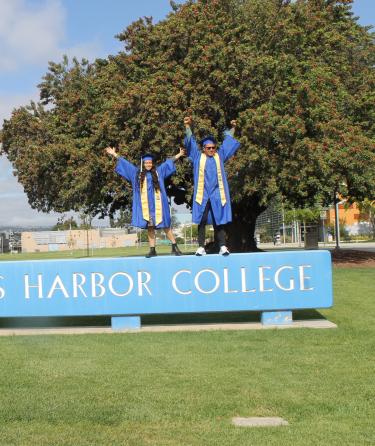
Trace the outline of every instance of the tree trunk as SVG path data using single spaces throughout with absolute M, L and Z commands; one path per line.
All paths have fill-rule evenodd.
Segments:
M 234 204 L 232 209 L 233 215 L 232 223 L 228 225 L 227 231 L 228 245 L 229 249 L 233 252 L 253 252 L 260 251 L 256 244 L 255 235 L 255 227 L 257 218 L 266 208 L 259 206 L 255 199 L 253 203 L 249 200 L 244 203 Z

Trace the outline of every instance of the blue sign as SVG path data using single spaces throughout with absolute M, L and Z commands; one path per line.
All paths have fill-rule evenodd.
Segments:
M 280 252 L 233 254 L 227 257 L 217 255 L 197 256 L 163 256 L 147 259 L 143 257 L 103 258 L 68 260 L 24 261 L 0 262 L 0 317 L 118 315 L 135 315 L 176 313 L 238 311 L 277 311 L 297 309 L 332 307 L 332 293 L 331 260 L 329 251 L 286 251 Z

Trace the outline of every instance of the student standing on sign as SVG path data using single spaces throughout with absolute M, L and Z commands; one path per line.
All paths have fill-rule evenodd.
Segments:
M 153 155 L 147 154 L 142 156 L 140 169 L 122 157 L 119 156 L 113 147 L 108 147 L 104 150 L 110 155 L 118 159 L 115 171 L 131 183 L 133 188 L 132 225 L 141 228 L 147 228 L 150 250 L 146 257 L 153 257 L 157 255 L 155 247 L 155 229 L 164 229 L 166 235 L 172 244 L 172 254 L 177 255 L 182 254 L 178 247 L 174 236 L 171 229 L 171 222 L 170 211 L 164 181 L 176 171 L 174 161 L 185 155 L 185 150 L 181 148 L 179 152 L 173 159 L 169 159 L 158 166 L 155 166 Z
M 225 138 L 221 146 L 217 149 L 217 142 L 213 137 L 209 136 L 205 137 L 201 142 L 202 148 L 201 152 L 191 130 L 192 118 L 187 116 L 184 120 L 186 130 L 185 143 L 187 154 L 193 163 L 194 185 L 192 217 L 193 222 L 198 224 L 198 241 L 199 245 L 196 255 L 201 256 L 207 254 L 204 247 L 205 241 L 205 228 L 206 224 L 213 224 L 215 235 L 220 247 L 220 255 L 229 255 L 229 251 L 225 244 L 225 225 L 232 221 L 232 216 L 229 189 L 226 174 L 224 167 L 224 163 L 235 154 L 241 144 L 233 137 L 236 125 L 236 120 L 231 121 L 232 129 L 225 131 Z

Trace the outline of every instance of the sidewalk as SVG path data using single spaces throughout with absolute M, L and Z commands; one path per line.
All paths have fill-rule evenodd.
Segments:
M 293 243 L 280 244 L 275 246 L 272 242 L 268 243 L 260 243 L 257 245 L 259 249 L 266 250 L 303 250 L 304 248 L 303 244 Z M 346 242 L 342 241 L 340 244 L 340 248 L 345 249 L 350 249 L 371 252 L 375 252 L 375 242 Z M 329 249 L 327 250 L 335 249 L 336 246 L 334 242 L 332 243 L 319 243 L 319 249 Z

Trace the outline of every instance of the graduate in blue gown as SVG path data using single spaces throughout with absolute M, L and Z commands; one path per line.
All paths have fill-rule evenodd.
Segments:
M 169 205 L 165 187 L 165 180 L 176 171 L 174 162 L 185 155 L 185 149 L 180 148 L 179 152 L 173 159 L 169 159 L 158 166 L 155 166 L 153 156 L 149 154 L 142 156 L 141 163 L 141 168 L 139 168 L 124 158 L 119 156 L 114 148 L 108 146 L 104 151 L 117 159 L 115 171 L 132 184 L 133 195 L 132 214 L 131 225 L 141 228 L 147 228 L 150 250 L 146 257 L 153 257 L 157 255 L 155 247 L 155 229 L 164 229 L 167 237 L 172 242 L 172 254 L 177 255 L 181 255 L 174 236 L 171 229 L 171 221 Z
M 226 161 L 234 155 L 241 144 L 234 137 L 234 133 L 236 125 L 236 120 L 231 121 L 232 129 L 225 132 L 225 138 L 221 146 L 217 149 L 217 142 L 213 137 L 209 136 L 205 138 L 201 141 L 202 151 L 200 150 L 191 130 L 192 118 L 187 116 L 184 120 L 186 130 L 185 143 L 187 154 L 193 164 L 194 184 L 192 219 L 194 223 L 198 224 L 198 241 L 199 245 L 196 255 L 200 256 L 207 254 L 204 248 L 205 240 L 205 228 L 206 224 L 212 224 L 215 232 L 215 238 L 218 242 L 220 247 L 219 253 L 223 255 L 229 255 L 229 251 L 225 244 L 225 225 L 232 221 L 232 216 L 229 189 L 224 165 Z

